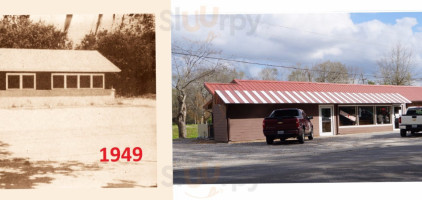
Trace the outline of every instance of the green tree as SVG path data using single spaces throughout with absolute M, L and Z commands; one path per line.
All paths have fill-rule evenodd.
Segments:
M 150 93 L 156 93 L 156 66 L 155 35 L 154 16 L 150 14 L 129 14 L 120 16 L 120 19 L 116 19 L 116 15 L 114 15 L 112 30 L 98 30 L 101 20 L 101 15 L 99 17 L 95 31 L 87 34 L 76 48 L 81 49 L 97 50 L 122 70 L 122 72 L 114 74 L 111 78 L 118 95 L 129 96 L 135 96 Z
M 29 15 L 4 15 L 0 22 L 0 48 L 21 48 L 44 49 L 72 49 L 72 41 L 68 39 L 67 32 L 59 30 L 53 25 L 48 25 L 43 22 L 44 21 L 34 22 L 31 20 Z

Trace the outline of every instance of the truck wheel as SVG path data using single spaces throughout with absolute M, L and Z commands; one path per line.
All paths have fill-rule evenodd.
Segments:
M 304 130 L 303 128 L 302 133 L 298 138 L 299 143 L 302 144 L 304 143 L 305 133 L 305 128 Z
M 401 129 L 400 132 L 401 137 L 406 137 L 406 135 L 407 131 L 405 129 Z
M 313 127 L 310 132 L 310 135 L 308 137 L 309 140 L 313 140 Z
M 273 144 L 273 141 L 274 139 L 270 137 L 266 137 L 266 142 L 268 145 Z

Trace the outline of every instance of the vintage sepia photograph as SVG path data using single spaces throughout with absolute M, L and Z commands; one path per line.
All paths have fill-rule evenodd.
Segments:
M 197 12 L 182 12 L 174 14 L 172 20 L 172 102 L 174 184 L 246 184 L 269 183 L 327 183 L 350 182 L 407 182 L 422 181 L 421 160 L 419 154 L 422 143 L 422 66 L 422 25 L 422 16 L 421 12 L 345 13 L 295 13 L 273 14 L 219 14 L 218 8 L 204 7 Z M 300 185 L 300 190 L 306 190 L 305 185 Z M 210 189 L 210 193 L 217 191 Z
M 90 14 L 80 15 L 74 14 L 52 15 L 0 15 L 0 189 L 91 188 L 157 188 L 156 83 L 156 53 L 155 14 Z

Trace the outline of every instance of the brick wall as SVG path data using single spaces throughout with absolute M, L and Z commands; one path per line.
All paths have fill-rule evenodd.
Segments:
M 319 135 L 319 129 L 318 104 L 242 104 L 229 104 L 227 113 L 229 124 L 229 141 L 247 141 L 254 140 L 265 139 L 262 130 L 262 122 L 264 118 L 268 116 L 272 111 L 276 109 L 287 108 L 296 108 L 303 109 L 308 116 L 312 116 L 314 117 L 311 121 L 314 127 L 314 135 L 317 136 Z
M 363 133 L 380 132 L 389 131 L 393 131 L 393 126 L 392 124 L 390 125 L 384 125 L 374 126 L 370 126 L 348 127 L 339 127 L 339 134 L 350 134 Z
M 213 120 L 214 136 L 214 140 L 218 142 L 228 142 L 227 124 L 226 111 L 226 105 L 222 104 L 214 104 L 212 109 L 213 115 Z

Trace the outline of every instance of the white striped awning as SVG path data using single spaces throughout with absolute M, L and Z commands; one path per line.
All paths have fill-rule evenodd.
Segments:
M 241 90 L 215 90 L 216 93 L 225 104 L 288 104 L 292 103 L 311 104 L 384 104 L 401 103 L 411 103 L 411 101 L 397 93 L 358 93 L 336 92 L 325 92 L 303 91 L 275 91 Z

